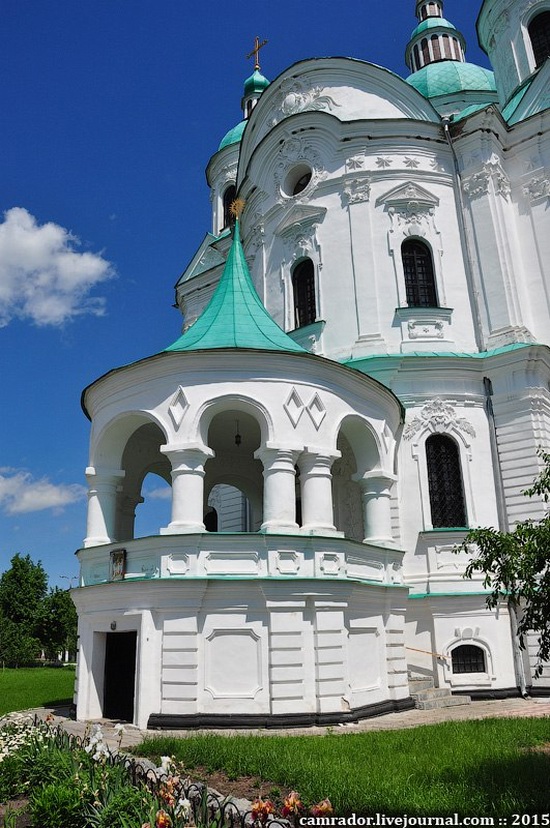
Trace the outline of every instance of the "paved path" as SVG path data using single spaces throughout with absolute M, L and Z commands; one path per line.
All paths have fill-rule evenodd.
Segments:
M 259 730 L 208 730 L 209 733 L 215 732 L 225 735 L 251 734 L 264 736 L 279 735 L 304 735 L 334 733 L 355 733 L 373 731 L 403 729 L 449 721 L 478 720 L 488 718 L 550 717 L 550 698 L 526 699 L 511 699 L 484 701 L 475 701 L 468 705 L 432 710 L 414 710 L 392 713 L 343 726 Z M 83 736 L 87 726 L 85 722 L 76 722 L 70 718 L 68 709 L 38 708 L 27 712 L 32 715 L 37 714 L 41 719 L 53 713 L 54 723 L 60 724 L 70 733 Z M 136 746 L 145 736 L 162 735 L 175 735 L 184 738 L 194 735 L 200 731 L 194 730 L 164 731 L 142 731 L 131 725 L 125 725 L 121 748 Z M 119 742 L 114 730 L 114 722 L 107 720 L 100 720 L 108 744 L 113 746 Z

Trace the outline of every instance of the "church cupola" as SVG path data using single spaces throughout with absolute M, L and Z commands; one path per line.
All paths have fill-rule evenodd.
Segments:
M 260 37 L 255 37 L 255 47 L 247 56 L 248 59 L 254 57 L 255 64 L 253 74 L 244 82 L 244 92 L 241 104 L 243 111 L 243 115 L 245 119 L 249 118 L 261 94 L 269 85 L 269 81 L 260 73 L 259 54 L 260 50 L 267 44 L 267 40 L 260 42 Z
M 456 115 L 469 106 L 484 106 L 497 101 L 494 75 L 490 70 L 478 65 L 466 62 L 464 37 L 455 26 L 443 17 L 443 0 L 416 0 L 416 15 L 419 21 L 412 34 L 406 49 L 405 60 L 411 72 L 406 81 L 431 102 L 441 115 L 447 117 Z
M 426 66 L 437 62 L 449 60 L 459 62 L 464 62 L 465 41 L 461 33 L 448 21 L 443 16 L 443 5 L 442 0 L 418 0 L 416 7 L 416 13 L 419 23 L 412 33 L 406 52 L 405 60 L 411 72 L 416 72 Z

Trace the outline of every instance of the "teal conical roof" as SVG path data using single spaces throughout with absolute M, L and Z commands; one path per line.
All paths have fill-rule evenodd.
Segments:
M 195 323 L 175 342 L 164 350 L 169 351 L 186 351 L 231 348 L 240 348 L 279 351 L 306 352 L 303 348 L 295 342 L 276 324 L 263 305 L 253 285 L 240 240 L 238 220 L 235 226 L 233 242 L 219 283 L 209 303 Z

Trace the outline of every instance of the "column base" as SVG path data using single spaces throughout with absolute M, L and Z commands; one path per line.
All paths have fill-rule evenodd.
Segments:
M 116 542 L 112 539 L 106 536 L 101 536 L 97 537 L 87 537 L 83 542 L 83 548 L 87 548 L 102 545 L 110 544 Z
M 206 531 L 204 523 L 172 523 L 165 527 L 160 528 L 159 533 L 161 535 L 184 534 L 188 534 L 205 533 Z
M 260 528 L 260 533 L 273 534 L 281 534 L 300 535 L 300 528 L 296 523 L 292 524 L 287 524 L 271 521 L 262 524 Z
M 300 530 L 300 534 L 308 536 L 327 536 L 341 538 L 345 538 L 345 533 L 336 529 L 334 526 L 329 525 L 325 526 L 321 525 L 303 525 Z

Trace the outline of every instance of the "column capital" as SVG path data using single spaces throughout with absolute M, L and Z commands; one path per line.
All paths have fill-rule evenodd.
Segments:
M 268 445 L 262 446 L 254 452 L 254 458 L 261 460 L 264 470 L 280 469 L 284 469 L 289 466 L 294 467 L 301 452 L 301 448 L 297 448 Z
M 301 474 L 311 474 L 317 472 L 323 474 L 330 470 L 334 462 L 342 456 L 340 450 L 333 450 L 310 446 L 306 446 L 300 456 L 298 462 L 299 469 Z
M 195 443 L 196 444 L 178 445 L 168 444 L 160 446 L 160 452 L 169 458 L 173 470 L 193 470 L 197 469 L 201 466 L 210 458 L 215 457 L 215 452 L 206 445 Z
M 114 485 L 118 485 L 125 476 L 125 471 L 120 469 L 103 469 L 90 466 L 86 468 L 85 475 L 90 485 L 94 484 L 96 486 L 99 484 Z
M 389 496 L 391 488 L 397 480 L 397 475 L 379 470 L 375 470 L 362 474 L 360 473 L 352 475 L 352 480 L 358 483 L 361 489 L 365 493 L 370 493 L 374 495 Z

